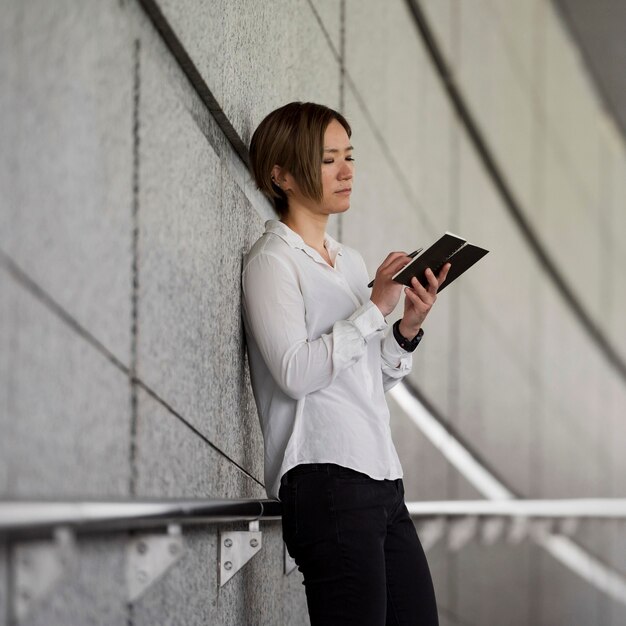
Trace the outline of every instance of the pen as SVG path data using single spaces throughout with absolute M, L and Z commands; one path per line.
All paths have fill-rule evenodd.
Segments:
M 416 250 L 407 255 L 410 257 L 413 258 L 421 252 L 422 252 L 423 248 L 420 248 Z M 374 279 L 372 279 L 368 285 L 368 289 L 372 287 L 374 283 Z

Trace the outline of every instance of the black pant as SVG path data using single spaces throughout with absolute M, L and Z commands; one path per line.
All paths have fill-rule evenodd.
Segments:
M 436 626 L 438 622 L 436 603 L 432 581 L 426 558 L 405 505 L 403 480 L 375 480 L 364 474 L 333 464 L 305 464 L 292 469 L 282 478 L 279 496 L 283 504 L 283 536 L 289 552 L 303 574 L 311 626 L 345 626 L 351 624 L 362 626 Z

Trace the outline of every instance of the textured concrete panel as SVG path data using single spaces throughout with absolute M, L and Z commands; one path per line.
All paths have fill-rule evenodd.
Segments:
M 542 385 L 542 412 L 544 416 L 539 466 L 543 478 L 538 486 L 543 497 L 575 497 L 608 495 L 610 475 L 602 450 L 601 440 L 606 437 L 610 422 L 607 415 L 609 404 L 600 382 L 611 372 L 607 364 L 558 296 L 542 286 L 542 300 L 545 305 L 539 334 L 542 339 L 540 373 Z
M 556 5 L 561 8 L 558 13 L 568 27 L 581 50 L 586 67 L 593 75 L 593 79 L 604 105 L 616 119 L 616 123 L 626 136 L 626 83 L 622 73 L 623 61 L 626 56 L 626 46 L 623 40 L 623 25 L 626 21 L 626 13 L 624 4 L 610 1 L 589 3 L 577 0 L 557 0 Z
M 402 465 L 404 475 L 403 480 L 405 487 L 405 497 L 406 501 L 427 500 L 445 500 L 448 475 L 451 469 L 439 451 L 437 451 L 399 406 L 393 400 L 389 394 L 387 400 L 391 414 L 391 421 L 392 437 Z
M 420 210 L 406 192 L 397 176 L 394 166 L 381 156 L 382 149 L 381 144 L 352 91 L 349 87 L 346 91 L 346 113 L 353 129 L 352 141 L 355 148 L 356 162 L 351 207 L 342 217 L 343 242 L 360 251 L 372 276 L 376 269 L 391 251 L 404 250 L 409 252 L 434 237 Z
M 487 0 L 486 4 L 495 17 L 494 24 L 498 31 L 503 43 L 504 52 L 509 58 L 520 78 L 527 85 L 531 87 L 536 79 L 538 71 L 536 60 L 536 51 L 539 37 L 538 28 L 541 15 L 541 0 L 526 0 L 504 4 Z
M 455 21 L 457 17 L 458 9 L 457 3 L 450 0 L 419 0 L 418 5 L 422 10 L 426 20 L 436 40 L 438 46 L 444 55 L 448 64 L 453 67 L 458 60 L 458 51 L 456 25 Z
M 494 624 L 505 624 L 509 626 L 526 626 L 529 622 L 529 607 L 532 600 L 529 589 L 529 544 L 511 545 L 497 543 L 491 546 L 484 546 L 474 541 L 460 551 L 458 558 L 459 566 L 458 586 L 459 590 L 459 612 L 468 623 L 480 625 Z
M 2 62 L 14 68 L 10 82 L 3 127 L 13 128 L 12 155 L 6 157 L 0 169 L 11 171 L 8 196 L 14 211 L 9 230 L 13 241 L 8 250 L 19 266 L 124 363 L 128 363 L 130 346 L 132 167 L 132 106 L 133 50 L 117 3 L 66 1 L 51 3 L 43 1 L 13 4 L 9 12 L 13 20 L 19 14 L 13 35 L 15 46 Z
M 547 116 L 548 128 L 552 140 L 559 145 L 561 156 L 567 164 L 572 180 L 578 182 L 586 194 L 596 194 L 599 169 L 597 165 L 599 144 L 598 139 L 598 123 L 603 115 L 596 91 L 576 46 L 552 3 L 545 3 L 545 111 Z
M 127 613 L 125 579 L 125 540 L 117 535 L 111 537 L 82 539 L 77 544 L 76 551 L 71 555 L 61 578 L 50 593 L 33 607 L 32 612 L 19 625 L 24 626 L 125 626 L 127 622 Z
M 18 196 L 15 181 L 18 169 L 18 160 L 14 147 L 18 145 L 19 130 L 15 120 L 19 110 L 19 68 L 15 53 L 18 47 L 19 33 L 18 24 L 21 10 L 8 0 L 4 0 L 0 5 L 4 17 L 0 22 L 0 83 L 2 87 L 0 91 L 0 249 L 7 254 L 12 254 L 16 246 L 15 230 L 16 226 Z
M 600 362 L 605 369 L 607 365 L 596 352 L 596 347 L 579 323 L 572 315 L 559 296 L 550 291 L 545 291 L 544 337 L 543 354 L 545 360 L 544 373 L 545 400 L 550 413 L 555 418 L 559 416 L 568 423 L 570 435 L 579 440 L 581 444 L 588 446 L 597 441 L 598 433 L 598 420 L 597 415 L 602 406 L 599 396 L 599 386 Z
M 379 145 L 377 154 L 388 162 L 396 178 L 394 185 L 404 190 L 416 208 L 422 213 L 427 224 L 436 229 L 447 222 L 450 193 L 452 113 L 439 79 L 430 63 L 413 19 L 405 3 L 382 4 L 375 2 L 355 2 L 347 2 L 346 43 L 346 66 L 349 77 L 354 84 L 355 96 L 372 132 L 376 133 Z
M 265 115 L 275 108 L 293 100 L 320 102 L 336 108 L 339 103 L 339 65 L 310 4 L 305 0 L 264 3 L 247 0 L 213 2 L 210 9 L 204 8 L 199 11 L 197 1 L 160 0 L 160 7 L 239 135 L 247 145 L 255 127 Z
M 623 534 L 626 527 L 626 521 L 587 520 L 580 523 L 573 537 L 578 544 L 609 567 L 623 576 L 626 576 L 626 553 L 624 549 L 626 542 Z M 608 605 L 615 601 L 605 594 L 601 594 L 600 598 L 604 611 L 608 611 Z
M 551 257 L 556 263 L 559 270 L 576 296 L 584 305 L 587 311 L 598 320 L 604 315 L 602 292 L 607 287 L 603 270 L 603 243 L 601 239 L 597 217 L 590 209 L 589 203 L 577 180 L 567 172 L 562 158 L 551 144 L 547 153 L 545 177 L 545 194 L 544 226 L 541 232 L 541 237 Z
M 7 626 L 8 610 L 7 610 L 9 598 L 8 593 L 8 546 L 4 543 L 0 543 L 0 626 Z
M 615 497 L 626 497 L 626 456 L 623 451 L 623 442 L 626 441 L 626 421 L 623 416 L 626 415 L 626 386 L 621 379 L 613 378 L 611 384 L 609 411 L 611 419 L 610 439 L 608 444 L 612 470 L 611 476 L 613 485 L 612 494 Z
M 139 388 L 138 393 L 137 450 L 136 466 L 137 478 L 137 495 L 141 497 L 188 497 L 211 498 L 266 498 L 263 486 L 236 466 L 226 457 L 208 443 L 148 393 Z M 171 455 L 163 455 L 164 450 L 172 451 Z
M 225 22 L 227 51 L 219 62 L 223 63 L 224 89 L 224 109 L 229 119 L 247 146 L 255 126 L 273 109 L 293 100 L 318 102 L 336 109 L 339 105 L 339 66 L 334 52 L 328 45 L 322 30 L 307 0 L 281 0 L 275 3 L 259 3 L 254 0 L 240 0 L 236 3 L 225 2 Z
M 611 239 L 610 247 L 613 258 L 611 262 L 611 267 L 606 269 L 607 275 L 607 282 L 610 286 L 606 290 L 611 303 L 608 320 L 603 317 L 610 329 L 610 335 L 616 347 L 626 359 L 626 327 L 623 323 L 623 312 L 626 308 L 626 281 L 618 279 L 620 269 L 626 264 L 626 212 L 624 208 L 626 204 L 626 155 L 623 142 L 614 137 L 616 145 L 613 152 L 610 175 L 611 209 L 610 229 Z
M 599 613 L 601 599 L 600 592 L 546 553 L 540 553 L 540 569 L 539 573 L 541 590 L 534 598 L 539 605 L 540 618 L 539 623 L 546 626 L 556 624 L 566 624 L 570 626 L 585 626 L 601 624 Z
M 7 280 L 1 290 L 11 312 L 9 323 L 10 348 L 9 357 L 10 373 L 8 411 L 0 416 L 0 427 L 5 436 L 0 439 L 1 454 L 8 467 L 8 483 L 4 495 L 10 497 L 114 496 L 127 494 L 129 477 L 129 386 L 127 377 L 95 348 L 15 281 Z
M 463 296 L 463 305 L 480 308 L 486 323 L 508 340 L 507 350 L 524 363 L 533 356 L 529 354 L 532 322 L 531 313 L 534 299 L 535 259 L 529 251 L 519 231 L 497 193 L 472 147 L 463 139 L 460 143 L 460 167 L 459 197 L 460 211 L 458 233 L 469 241 L 488 250 L 488 254 L 451 288 L 468 295 L 467 301 Z
M 463 132 L 445 94 L 440 80 L 431 64 L 426 62 L 423 67 L 422 80 L 420 86 L 420 114 L 417 120 L 413 115 L 413 123 L 417 124 L 419 149 L 417 162 L 411 173 L 419 181 L 418 196 L 428 218 L 437 234 L 452 229 L 450 209 L 455 191 L 455 176 L 458 152 L 458 138 Z
M 346 69 L 358 95 L 360 105 L 367 109 L 367 118 L 374 132 L 378 133 L 386 146 L 384 152 L 378 149 L 378 158 L 385 158 L 398 178 L 402 179 L 401 185 L 409 189 L 414 198 L 419 198 L 419 165 L 424 148 L 420 143 L 420 126 L 424 123 L 422 111 L 421 93 L 422 77 L 427 60 L 409 9 L 405 2 L 380 3 L 375 1 L 346 0 Z
M 515 362 L 506 348 L 506 340 L 487 322 L 482 311 L 468 299 L 462 302 L 460 317 L 460 340 L 457 350 L 459 364 L 458 414 L 455 424 L 488 466 L 512 489 L 523 494 L 528 492 L 530 476 L 530 406 L 531 388 L 528 378 L 528 370 Z
M 299 624 L 306 613 L 302 576 L 296 571 L 287 578 L 282 575 L 283 558 L 280 522 L 261 522 L 264 549 L 224 587 L 219 589 L 217 575 L 218 531 L 226 529 L 246 529 L 246 524 L 212 525 L 184 532 L 187 548 L 183 559 L 135 604 L 133 613 L 135 625 L 160 623 L 161 616 L 168 615 L 168 624 L 190 625 L 211 623 L 228 624 Z M 137 450 L 137 493 L 143 497 L 264 498 L 264 488 L 239 469 L 173 415 L 150 395 L 140 390 Z M 175 454 L 164 457 L 163 450 L 175 450 Z
M 331 44 L 338 56 L 341 51 L 341 32 L 342 28 L 341 13 L 341 3 L 336 0 L 310 0 L 314 13 L 316 13 L 322 23 L 323 28 L 330 40 Z
M 626 605 L 613 601 L 609 601 L 603 613 L 606 617 L 606 623 L 610 626 L 620 626 L 626 623 Z
M 0 423 L 4 425 L 9 421 L 9 405 L 12 377 L 11 372 L 14 349 L 12 344 L 15 338 L 15 302 L 14 293 L 15 287 L 13 280 L 4 266 L 0 266 Z M 9 469 L 6 454 L 0 454 L 0 493 L 7 493 L 9 488 Z
M 139 306 L 139 373 L 142 380 L 180 414 L 235 460 L 257 476 L 262 476 L 260 432 L 244 357 L 243 332 L 240 309 L 240 274 L 243 255 L 262 231 L 262 223 L 231 179 L 227 170 L 223 170 L 216 154 L 150 55 L 142 56 L 142 83 L 145 95 L 142 108 L 141 174 L 143 182 L 140 199 Z
M 499 31 L 499 25 L 489 2 L 459 3 L 460 57 L 458 81 L 464 98 L 500 168 L 516 196 L 523 206 L 530 203 L 531 184 L 532 94 L 515 71 L 507 54 L 506 43 Z

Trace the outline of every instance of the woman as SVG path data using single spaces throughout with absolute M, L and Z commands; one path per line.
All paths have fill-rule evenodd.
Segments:
M 243 268 L 244 316 L 253 389 L 264 436 L 266 486 L 269 497 L 278 497 L 283 504 L 283 536 L 288 549 L 303 574 L 311 625 L 438 624 L 436 604 L 427 562 L 404 503 L 401 466 L 390 436 L 389 413 L 383 393 L 411 371 L 411 355 L 423 333 L 421 326 L 436 299 L 437 286 L 446 278 L 448 264 L 437 277 L 428 269 L 428 290 L 415 279 L 411 288 L 405 288 L 404 317 L 389 330 L 385 318 L 395 309 L 404 288 L 390 278 L 411 259 L 403 252 L 391 252 L 378 268 L 371 293 L 365 264 L 358 252 L 340 244 L 325 233 L 329 216 L 349 209 L 354 170 L 350 126 L 341 114 L 318 104 L 293 102 L 272 112 L 262 121 L 251 139 L 250 160 L 257 185 L 272 202 L 280 219 L 266 222 L 266 229 L 247 256 Z

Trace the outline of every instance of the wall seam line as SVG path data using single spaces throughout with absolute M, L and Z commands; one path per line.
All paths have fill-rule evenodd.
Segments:
M 114 355 L 97 339 L 90 333 L 24 272 L 15 263 L 4 251 L 0 250 L 0 268 L 2 268 L 47 309 L 55 315 L 116 368 L 130 379 L 131 370 Z M 233 460 L 215 444 L 193 426 L 164 400 L 140 378 L 136 377 L 134 382 L 173 415 L 192 430 L 219 454 L 246 474 L 260 486 L 265 485 Z

